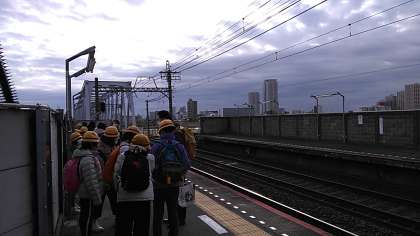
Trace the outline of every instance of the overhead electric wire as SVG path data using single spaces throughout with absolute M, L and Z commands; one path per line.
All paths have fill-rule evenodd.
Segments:
M 193 82 L 192 84 L 200 83 L 202 81 L 206 81 L 213 78 L 214 77 L 224 74 L 228 72 L 235 71 L 240 68 L 263 60 L 272 57 L 277 57 L 279 53 L 286 51 L 290 49 L 311 41 L 322 37 L 348 27 L 357 23 L 364 21 L 380 14 L 382 14 L 396 8 L 414 1 L 416 0 L 409 0 L 386 9 L 381 11 L 379 11 L 370 15 L 351 22 L 342 26 L 340 26 L 327 32 L 321 34 L 302 41 L 289 46 L 277 51 L 261 57 L 244 63 L 238 65 L 234 67 L 215 74 L 199 80 L 200 81 Z M 190 86 L 191 88 L 191 83 Z
M 229 38 L 221 42 L 215 42 L 220 44 L 218 44 L 211 48 L 207 49 L 209 52 L 204 52 L 203 55 L 199 56 L 198 55 L 194 58 L 187 62 L 181 65 L 176 67 L 175 70 L 179 69 L 203 57 L 209 53 L 211 58 L 211 54 L 217 53 L 217 50 L 239 38 L 249 36 L 253 33 L 252 31 L 258 27 L 256 26 L 258 26 L 272 19 L 277 15 L 286 13 L 289 10 L 294 6 L 297 6 L 297 4 L 300 4 L 301 0 L 296 0 L 289 5 L 270 15 L 266 17 L 258 22 L 254 24 L 251 22 L 247 23 L 247 25 L 238 29 L 227 36 Z M 293 0 L 288 0 L 282 3 L 280 2 L 282 1 L 277 2 L 273 7 L 276 7 L 272 9 L 268 9 L 267 15 L 270 11 L 276 10 L 274 9 L 281 7 L 286 4 L 292 1 Z M 236 32 L 240 31 L 238 34 Z M 277 4 L 281 3 L 280 5 Z
M 213 43 L 214 39 L 215 40 L 226 32 L 235 27 L 241 23 L 241 21 L 239 21 L 224 29 L 221 30 L 224 30 L 220 33 L 218 33 L 216 32 L 220 30 L 216 30 L 215 36 L 211 38 L 206 40 L 203 45 L 197 48 L 190 49 L 191 53 L 189 53 L 179 62 L 174 63 L 173 65 L 179 64 L 183 63 L 187 59 L 195 55 L 193 54 L 202 48 L 203 48 L 208 44 Z M 243 17 L 241 18 L 244 19 L 255 13 L 255 12 L 263 7 L 267 4 L 273 0 L 267 0 L 262 4 L 257 7 L 258 8 L 251 11 Z M 260 1 L 256 0 L 249 4 L 249 6 L 250 6 Z M 226 24 L 228 23 L 224 23 L 224 26 L 228 25 Z M 224 21 L 222 20 L 219 23 Z
M 289 87 L 303 85 L 316 83 L 328 81 L 340 80 L 369 75 L 382 72 L 398 70 L 411 68 L 414 67 L 419 67 L 420 69 L 420 63 L 415 63 L 413 64 L 401 65 L 393 67 L 380 69 L 373 70 L 361 72 L 353 73 L 342 75 L 331 76 L 320 79 L 313 80 L 307 81 L 295 82 L 297 83 L 282 84 L 282 88 L 285 87 Z M 272 77 L 274 76 L 269 76 Z
M 190 66 L 179 71 L 182 72 L 188 70 L 207 62 L 226 53 L 243 45 L 254 39 L 259 37 L 272 30 L 302 15 L 320 5 L 328 1 L 329 0 L 324 0 L 308 8 L 301 12 L 274 26 L 254 36 L 249 39 L 234 46 L 228 49 L 209 58 L 205 60 Z
M 420 16 L 420 13 L 416 13 L 418 14 L 411 15 L 407 17 L 402 18 L 374 27 L 365 30 L 339 38 L 308 48 L 303 50 L 280 57 L 274 59 L 255 66 L 244 69 L 240 71 L 235 71 L 231 74 L 210 80 L 208 79 L 207 78 L 208 82 L 213 82 L 222 79 L 226 78 L 235 74 L 241 73 L 250 70 L 258 68 L 274 62 L 280 60 L 281 60 L 297 55 L 304 53 L 308 51 L 312 50 L 332 44 L 346 39 L 366 33 L 391 25 L 414 18 Z M 204 83 L 196 83 L 198 84 L 188 86 L 182 90 L 180 90 L 176 91 L 178 92 L 198 86 Z

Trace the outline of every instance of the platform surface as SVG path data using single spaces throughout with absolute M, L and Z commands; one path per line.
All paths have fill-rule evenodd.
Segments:
M 187 209 L 187 218 L 185 226 L 180 227 L 179 235 L 191 236 L 236 235 L 246 236 L 273 235 L 289 236 L 296 235 L 308 236 L 317 235 L 329 235 L 329 234 L 313 226 L 307 224 L 286 214 L 271 208 L 264 204 L 241 194 L 227 187 L 221 185 L 200 175 L 190 172 L 187 179 L 196 185 L 196 199 L 195 204 Z M 105 228 L 105 232 L 93 234 L 108 236 L 114 235 L 114 216 L 112 215 L 107 199 L 104 206 L 103 216 L 99 219 L 99 223 Z M 77 214 L 74 219 L 65 222 L 61 236 L 79 235 L 78 231 Z M 167 235 L 167 226 L 163 224 L 163 235 Z M 152 235 L 152 229 L 149 234 Z

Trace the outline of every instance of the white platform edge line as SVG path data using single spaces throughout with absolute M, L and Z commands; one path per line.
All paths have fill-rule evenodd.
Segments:
M 228 231 L 215 221 L 208 216 L 206 215 L 201 215 L 197 217 L 202 220 L 205 223 L 217 233 L 219 234 L 223 234 L 228 233 Z

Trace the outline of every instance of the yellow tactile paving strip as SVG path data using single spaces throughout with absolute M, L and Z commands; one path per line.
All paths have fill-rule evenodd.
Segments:
M 234 235 L 243 236 L 269 236 L 269 234 L 251 223 L 242 218 L 238 215 L 231 211 L 227 209 L 218 203 L 200 192 L 196 191 L 195 196 L 195 204 L 214 219 L 231 231 Z

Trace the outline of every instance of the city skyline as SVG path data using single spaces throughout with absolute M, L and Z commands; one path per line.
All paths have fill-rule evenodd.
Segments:
M 203 46 L 208 51 L 205 43 L 224 29 L 222 25 L 230 25 L 242 19 L 247 12 L 256 6 L 243 1 L 181 1 L 169 4 L 172 10 L 159 18 L 150 17 L 152 13 L 169 6 L 164 1 L 108 1 L 104 2 L 88 1 L 5 1 L 0 4 L 0 40 L 20 101 L 31 104 L 39 103 L 64 108 L 64 60 L 75 53 L 95 44 L 97 62 L 93 74 L 87 74 L 73 80 L 73 94 L 79 91 L 84 79 L 92 80 L 97 76 L 100 80 L 135 81 L 138 76 L 150 76 L 162 70 L 167 59 L 176 67 L 189 53 Z M 271 78 L 279 78 L 279 98 L 281 106 L 288 109 L 310 110 L 313 105 L 309 95 L 339 91 L 346 95 L 346 106 L 350 111 L 375 102 L 404 84 L 419 82 L 420 66 L 403 67 L 420 62 L 418 39 L 410 35 L 420 35 L 417 18 L 350 38 L 342 41 L 299 54 L 254 70 L 247 71 L 189 88 L 189 85 L 237 65 L 287 47 L 369 15 L 402 2 L 394 0 L 385 2 L 377 1 L 348 1 L 328 2 L 250 42 L 215 59 L 181 73 L 181 80 L 174 83 L 174 106 L 180 107 L 190 96 L 199 101 L 203 110 L 215 110 L 216 106 L 223 107 L 241 103 L 248 92 L 259 89 L 263 80 Z M 380 24 L 394 21 L 402 17 L 412 15 L 420 4 L 413 2 L 396 8 L 362 23 L 355 24 L 340 31 L 333 38 L 356 33 Z M 314 1 L 303 1 L 298 7 L 291 9 L 284 17 L 273 18 L 272 24 L 281 22 L 284 18 L 314 5 Z M 135 112 L 144 114 L 144 100 L 158 96 L 158 94 L 139 95 L 135 102 Z M 300 45 L 298 49 L 286 50 L 283 57 L 311 46 L 321 45 L 327 39 L 319 39 Z M 172 30 L 170 40 L 162 32 L 154 30 L 166 26 L 167 22 L 181 26 Z M 330 105 L 327 100 L 324 108 L 328 111 L 339 111 L 339 100 L 332 98 Z M 150 104 L 151 109 L 164 109 L 168 105 L 159 101 Z M 85 62 L 77 61 L 71 65 L 71 71 L 76 71 Z M 203 8 L 210 9 L 204 13 L 190 10 Z M 195 13 L 196 21 L 190 21 L 191 11 Z M 259 30 L 268 29 L 268 25 L 261 25 Z M 158 86 L 164 85 L 164 81 L 156 80 Z M 372 74 L 362 72 L 378 71 Z M 342 76 L 351 74 L 355 76 Z

